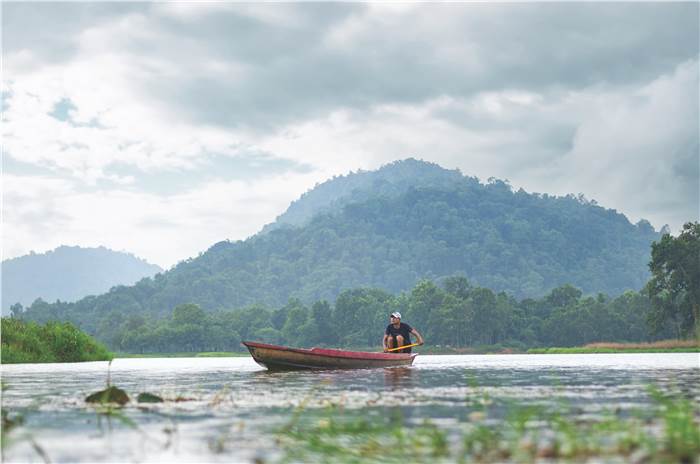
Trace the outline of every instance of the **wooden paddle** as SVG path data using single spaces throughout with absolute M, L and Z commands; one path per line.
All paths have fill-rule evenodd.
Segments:
M 414 343 L 412 344 L 411 344 L 395 348 L 387 349 L 386 352 L 391 352 L 401 350 L 407 348 L 420 345 L 418 344 L 420 343 Z

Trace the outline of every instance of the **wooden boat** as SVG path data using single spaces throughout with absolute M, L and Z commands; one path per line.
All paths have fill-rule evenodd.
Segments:
M 418 354 L 346 351 L 337 349 L 325 349 L 321 348 L 303 349 L 285 347 L 261 343 L 244 341 L 243 343 L 249 350 L 252 356 L 257 363 L 271 370 L 316 369 L 342 369 L 390 367 L 411 365 Z

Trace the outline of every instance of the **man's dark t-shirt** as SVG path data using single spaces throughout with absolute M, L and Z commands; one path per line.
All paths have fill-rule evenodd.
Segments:
M 396 337 L 398 335 L 402 335 L 404 339 L 404 345 L 411 344 L 410 331 L 411 333 L 412 327 L 405 323 L 401 322 L 399 328 L 396 328 L 393 324 L 389 324 L 386 329 L 385 334 L 391 336 L 395 341 L 394 347 L 398 347 Z M 411 352 L 411 348 L 406 348 L 408 349 L 401 350 L 401 352 Z

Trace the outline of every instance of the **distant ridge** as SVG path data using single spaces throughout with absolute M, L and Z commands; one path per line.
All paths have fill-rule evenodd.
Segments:
M 97 295 L 105 292 L 115 285 L 130 285 L 145 277 L 150 277 L 163 270 L 159 267 L 129 253 L 113 251 L 104 247 L 92 248 L 83 248 L 76 246 L 61 246 L 53 250 L 39 254 L 34 253 L 2 261 L 2 314 L 7 314 L 9 307 L 18 302 L 25 306 L 29 305 L 38 297 L 50 303 L 56 300 L 67 301 L 74 301 L 89 295 Z

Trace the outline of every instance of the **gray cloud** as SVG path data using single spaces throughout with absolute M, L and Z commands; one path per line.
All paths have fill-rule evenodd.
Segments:
M 445 95 L 467 97 L 479 92 L 509 88 L 540 92 L 569 91 L 595 85 L 625 85 L 647 81 L 698 54 L 698 3 L 468 4 L 420 4 L 401 13 L 375 12 L 367 4 L 271 4 L 258 6 L 264 12 L 284 8 L 293 21 L 268 22 L 249 14 L 247 4 L 227 4 L 214 13 L 181 17 L 161 13 L 169 6 L 149 6 L 141 4 L 6 4 L 3 25 L 6 53 L 28 48 L 47 60 L 67 59 L 74 50 L 77 33 L 125 14 L 143 14 L 150 33 L 114 38 L 133 56 L 157 57 L 161 64 L 179 71 L 165 74 L 156 62 L 146 66 L 133 78 L 142 93 L 196 122 L 269 130 L 296 119 L 317 117 L 339 107 L 365 108 L 382 103 L 413 103 Z M 211 72 L 210 63 L 225 63 L 228 67 L 219 72 Z
M 189 71 L 181 78 L 164 83 L 159 79 L 143 83 L 147 92 L 188 109 L 187 114 L 205 122 L 236 126 L 272 126 L 296 119 L 316 116 L 337 107 L 363 108 L 385 102 L 418 102 L 445 95 L 466 97 L 482 91 L 512 88 L 542 92 L 575 90 L 594 85 L 627 85 L 646 81 L 698 54 L 697 4 L 628 4 L 463 4 L 423 5 L 402 15 L 371 15 L 365 6 L 338 9 L 333 5 L 296 5 L 296 11 L 307 20 L 297 27 L 275 27 L 239 17 L 234 11 L 197 22 L 159 24 L 166 42 L 185 52 L 177 57 Z M 238 64 L 241 75 L 203 73 L 206 59 Z M 328 38 L 344 28 L 352 30 L 349 37 L 332 46 Z
M 75 56 L 78 51 L 76 40 L 79 34 L 89 27 L 97 27 L 122 15 L 146 10 L 147 4 L 108 2 L 7 2 L 2 5 L 2 42 L 3 54 L 18 52 L 24 50 L 32 52 L 40 62 L 47 64 L 65 61 Z

